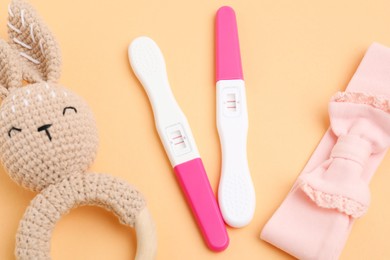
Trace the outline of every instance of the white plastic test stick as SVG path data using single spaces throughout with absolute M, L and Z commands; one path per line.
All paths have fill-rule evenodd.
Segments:
M 219 187 L 218 195 L 220 208 L 224 219 L 227 224 L 233 227 L 242 227 L 248 224 L 252 219 L 254 214 L 256 201 L 254 188 L 250 174 L 247 159 L 247 143 L 248 121 L 245 87 L 242 71 L 236 19 L 234 11 L 231 7 L 225 6 L 218 10 L 216 18 L 216 59 L 217 111 L 217 125 L 221 143 L 222 151 L 222 172 Z
M 138 37 L 129 45 L 129 60 L 134 71 L 146 91 L 152 105 L 157 130 L 173 168 L 179 183 L 190 206 L 207 245 L 211 250 L 218 251 L 224 250 L 229 245 L 229 238 L 216 200 L 212 190 L 189 125 L 185 116 L 178 105 L 174 97 L 169 84 L 166 69 L 165 60 L 157 44 L 151 39 L 147 37 Z

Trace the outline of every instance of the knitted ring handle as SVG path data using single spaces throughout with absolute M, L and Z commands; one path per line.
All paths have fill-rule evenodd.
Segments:
M 141 193 L 129 184 L 112 176 L 101 174 L 82 174 L 69 177 L 54 185 L 49 186 L 40 193 L 33 199 L 20 222 L 16 238 L 16 246 L 15 253 L 17 259 L 24 260 L 30 259 L 47 260 L 51 259 L 50 254 L 50 244 L 52 232 L 58 220 L 72 209 L 84 205 L 94 205 L 102 207 L 114 213 L 119 219 L 121 223 L 135 228 L 137 235 L 137 247 L 136 260 L 147 260 L 155 258 L 157 244 L 156 239 L 155 226 Z

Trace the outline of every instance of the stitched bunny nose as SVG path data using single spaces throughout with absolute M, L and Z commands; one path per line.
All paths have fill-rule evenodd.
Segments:
M 38 132 L 45 131 L 45 132 L 51 142 L 51 138 L 52 140 L 50 133 L 48 129 L 53 125 L 51 124 L 46 124 L 44 125 L 43 125 L 39 127 L 38 128 L 37 130 Z

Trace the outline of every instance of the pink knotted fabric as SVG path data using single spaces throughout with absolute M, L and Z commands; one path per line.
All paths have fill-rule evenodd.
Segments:
M 336 209 L 341 212 L 356 218 L 360 217 L 366 213 L 370 202 L 370 191 L 367 183 L 362 179 L 362 175 L 364 167 L 371 155 L 384 151 L 390 144 L 390 115 L 387 110 L 389 102 L 385 97 L 377 97 L 369 94 L 352 92 L 340 92 L 333 97 L 329 107 L 329 113 L 331 125 L 331 130 L 338 139 L 330 154 L 330 158 L 310 173 L 299 178 L 301 189 L 320 207 L 332 209 Z
M 368 50 L 345 92 L 337 93 L 331 100 L 329 106 L 330 126 L 291 190 L 285 199 L 262 230 L 261 238 L 279 248 L 300 259 L 327 260 L 338 259 L 341 253 L 355 220 L 365 214 L 370 204 L 370 194 L 369 183 L 385 154 L 390 144 L 390 49 L 381 45 L 374 43 Z

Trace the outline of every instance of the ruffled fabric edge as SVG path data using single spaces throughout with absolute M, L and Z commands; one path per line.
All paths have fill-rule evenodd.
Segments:
M 363 104 L 371 106 L 371 107 L 379 109 L 385 112 L 390 113 L 390 101 L 387 97 L 378 95 L 373 95 L 369 93 L 359 92 L 350 92 L 346 91 L 348 92 L 338 92 L 331 98 L 331 102 L 348 102 L 358 104 Z
M 358 218 L 364 215 L 368 211 L 368 206 L 346 197 L 341 195 L 325 193 L 325 192 L 317 190 L 308 183 L 305 182 L 300 185 L 301 190 L 314 202 L 320 207 L 325 208 L 331 209 L 335 209 L 342 213 L 344 213 L 354 218 Z

